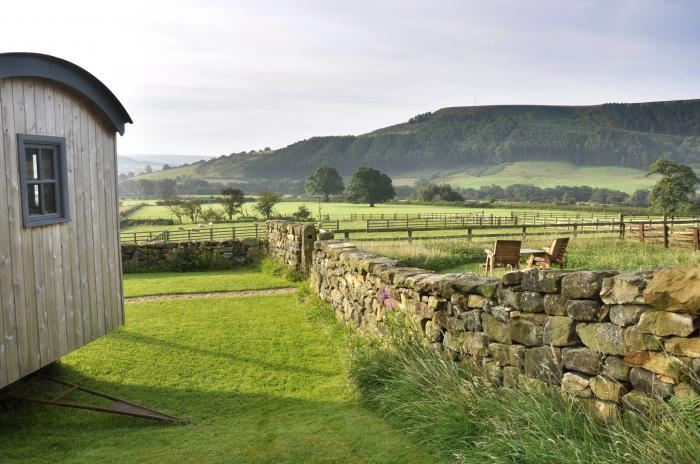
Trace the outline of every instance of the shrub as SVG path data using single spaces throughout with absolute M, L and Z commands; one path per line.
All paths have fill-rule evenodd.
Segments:
M 205 222 L 210 223 L 218 223 L 225 222 L 226 218 L 225 213 L 221 210 L 217 208 L 211 207 L 213 208 L 207 208 L 202 210 L 200 214 L 200 218 Z
M 307 206 L 303 204 L 298 207 L 297 211 L 292 214 L 292 218 L 296 220 L 303 221 L 309 220 L 311 218 L 312 214 L 310 210 L 306 207 Z
M 199 270 L 202 268 L 202 264 L 199 253 L 195 247 L 190 245 L 186 245 L 175 248 L 168 253 L 168 263 L 167 267 L 171 270 L 177 272 L 183 272 Z

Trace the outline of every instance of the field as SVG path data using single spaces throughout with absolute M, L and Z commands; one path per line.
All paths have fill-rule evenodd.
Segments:
M 433 213 L 478 213 L 497 216 L 508 216 L 521 213 L 536 214 L 540 212 L 544 214 L 560 214 L 572 217 L 578 216 L 576 211 L 551 209 L 544 210 L 501 208 L 474 208 L 454 206 L 421 205 L 411 204 L 379 204 L 374 207 L 364 204 L 342 203 L 321 203 L 320 215 L 327 216 L 332 220 L 339 219 L 343 228 L 365 228 L 366 222 L 360 217 L 350 220 L 351 215 L 373 215 L 373 217 L 383 217 L 388 219 L 399 216 Z M 131 219 L 171 219 L 178 222 L 166 206 L 157 206 L 154 200 L 142 201 L 148 205 L 127 216 Z M 292 201 L 279 202 L 275 207 L 275 215 L 290 216 L 302 205 L 306 206 L 316 218 L 319 214 L 319 204 L 314 202 Z M 122 228 L 123 232 L 175 230 L 181 225 L 167 226 L 161 226 L 138 225 Z M 261 220 L 260 215 L 255 212 L 253 203 L 245 203 L 245 215 L 254 216 Z M 579 212 L 580 217 L 593 217 L 597 213 L 585 212 Z M 203 205 L 203 208 L 221 208 L 220 204 L 215 203 Z M 217 223 L 214 227 L 226 227 L 233 223 Z M 140 202 L 137 200 L 127 200 L 122 206 Z M 183 223 L 193 225 L 189 219 L 183 217 Z M 610 215 L 615 213 L 610 211 L 602 214 Z
M 666 249 L 658 245 L 612 239 L 602 239 L 576 238 L 571 240 L 566 255 L 567 267 L 582 269 L 613 269 L 621 271 L 633 271 L 667 265 L 700 264 L 700 252 L 693 252 L 686 249 Z M 360 248 L 384 256 L 395 258 L 408 265 L 444 273 L 455 272 L 473 272 L 484 274 L 481 266 L 485 261 L 485 248 L 493 248 L 493 242 L 474 243 L 463 240 L 426 240 L 409 243 L 404 241 L 382 242 L 362 242 L 357 244 Z M 539 237 L 525 240 L 522 247 L 538 249 L 549 246 L 552 237 Z
M 198 463 L 419 463 L 430 463 L 436 461 L 401 432 L 361 405 L 349 384 L 342 331 L 332 318 L 318 315 L 292 295 L 215 299 L 195 299 L 134 303 L 126 303 L 126 326 L 68 355 L 50 369 L 50 375 L 73 381 L 191 420 L 189 426 L 169 425 L 123 416 L 19 403 L 8 404 L 0 417 L 0 445 L 3 463 Z M 176 292 L 176 286 L 163 287 L 161 277 L 129 276 L 126 292 L 147 294 Z M 46 397 L 56 395 L 56 390 L 36 384 L 32 393 Z M 213 278 L 200 281 L 200 289 L 214 290 Z M 221 279 L 230 278 L 234 286 L 240 284 L 240 276 L 221 274 Z
M 495 184 L 504 187 L 514 184 L 532 184 L 541 187 L 553 187 L 558 185 L 571 186 L 585 185 L 594 187 L 615 189 L 631 193 L 638 189 L 650 188 L 657 179 L 645 177 L 646 171 L 618 166 L 581 166 L 566 162 L 546 161 L 521 161 L 487 166 L 461 166 L 445 169 L 426 169 L 390 174 L 395 186 L 414 186 L 419 180 L 439 183 L 446 182 L 458 187 L 478 188 L 483 185 Z M 244 184 L 246 179 L 210 176 L 201 176 L 196 173 L 197 166 L 188 166 L 181 168 L 140 176 L 139 179 L 157 180 L 179 176 L 188 176 L 214 182 L 226 183 L 231 182 Z M 345 183 L 349 183 L 350 177 L 345 177 Z

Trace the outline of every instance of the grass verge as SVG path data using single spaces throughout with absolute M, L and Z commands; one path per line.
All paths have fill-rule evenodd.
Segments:
M 390 330 L 388 340 L 354 339 L 351 375 L 365 405 L 382 414 L 392 423 L 403 428 L 413 440 L 428 449 L 433 450 L 447 462 L 470 464 L 495 463 L 558 463 L 573 464 L 608 463 L 649 464 L 696 463 L 700 452 L 700 397 L 696 395 L 669 405 L 661 404 L 650 418 L 634 413 L 627 413 L 616 423 L 603 423 L 594 418 L 580 402 L 563 394 L 554 387 L 534 383 L 521 385 L 518 389 L 497 387 L 480 372 L 445 359 L 438 353 L 422 345 L 419 340 L 400 334 L 401 329 Z
M 250 267 L 231 270 L 203 272 L 166 272 L 127 274 L 123 275 L 124 297 L 131 297 L 161 295 L 171 295 L 189 293 L 202 293 L 267 289 L 288 287 L 292 285 L 283 275 L 275 275 L 271 273 L 262 273 L 256 268 Z

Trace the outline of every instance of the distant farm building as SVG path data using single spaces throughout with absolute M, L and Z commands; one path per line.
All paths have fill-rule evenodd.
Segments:
M 124 134 L 124 124 L 132 122 L 126 110 L 108 88 L 87 71 L 67 61 L 51 56 L 28 53 L 0 53 L 0 308 L 0 387 L 6 386 L 124 324 L 118 232 L 116 133 Z

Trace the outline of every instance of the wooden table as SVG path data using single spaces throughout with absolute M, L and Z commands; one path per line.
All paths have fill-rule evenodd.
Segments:
M 531 259 L 533 257 L 532 262 L 534 262 L 534 257 L 542 257 L 547 256 L 548 252 L 542 249 L 537 249 L 521 248 L 520 251 L 520 255 L 530 255 Z M 528 260 L 528 268 L 532 267 L 531 261 L 529 257 Z

